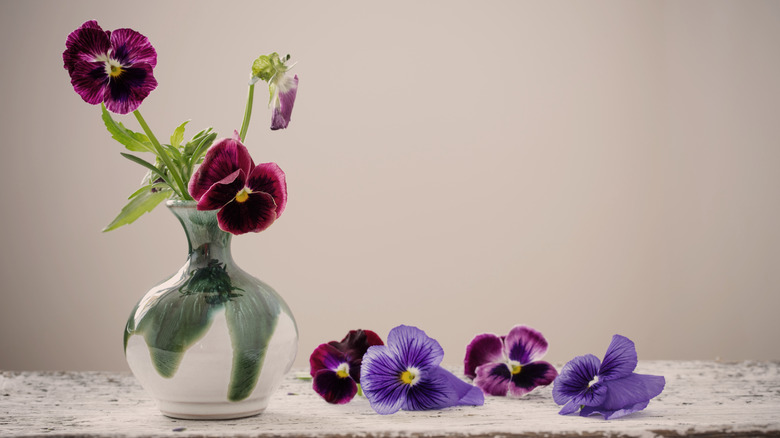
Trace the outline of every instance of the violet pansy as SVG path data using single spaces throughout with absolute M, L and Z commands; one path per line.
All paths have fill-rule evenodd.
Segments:
M 440 366 L 444 353 L 442 348 L 436 340 L 427 336 L 425 332 L 415 327 L 401 325 L 391 330 L 387 339 L 387 346 L 371 346 L 364 356 L 361 371 L 362 388 L 372 407 L 378 414 L 391 414 L 400 410 L 429 410 L 464 405 L 481 406 L 485 401 L 481 390 L 463 381 Z
M 665 382 L 664 376 L 646 375 L 634 373 L 638 361 L 634 343 L 624 336 L 614 335 L 602 362 L 592 354 L 576 357 L 564 365 L 554 383 L 553 392 L 554 401 L 563 407 L 559 413 L 564 415 L 580 411 L 580 416 L 588 416 L 592 414 L 600 414 L 606 419 L 618 418 L 643 409 L 648 406 L 650 400 L 660 394 L 664 390 Z
M 189 193 L 198 203 L 197 210 L 219 210 L 217 214 L 218 222 L 221 229 L 236 235 L 251 232 L 260 232 L 269 227 L 283 213 L 287 199 L 287 191 L 285 174 L 276 163 L 266 163 L 255 165 L 247 149 L 241 142 L 237 132 L 232 139 L 225 138 L 218 141 L 210 147 L 201 165 L 193 175 L 189 183 Z
M 500 337 L 493 334 L 482 334 L 475 337 L 467 347 L 464 363 L 464 375 L 474 379 L 474 384 L 482 389 L 487 394 L 497 396 L 511 395 L 517 397 L 523 396 L 539 386 L 549 385 L 557 377 L 557 370 L 546 361 L 539 361 L 547 351 L 548 343 L 540 332 L 525 326 L 514 326 L 507 336 Z
M 67 37 L 66 49 L 63 53 L 64 68 L 68 70 L 74 90 L 88 103 L 93 104 L 105 103 L 107 110 L 120 114 L 126 114 L 137 109 L 145 98 L 156 88 L 157 82 L 152 73 L 157 61 L 157 53 L 145 36 L 131 29 L 118 29 L 114 31 L 104 31 L 96 21 L 92 20 L 84 23 Z
M 370 346 L 383 345 L 381 338 L 371 330 L 351 330 L 340 342 L 332 341 L 321 345 L 316 348 L 310 357 L 310 373 L 313 379 L 313 389 L 329 403 L 342 404 L 349 402 L 357 393 L 360 382 L 360 373 L 363 356 Z

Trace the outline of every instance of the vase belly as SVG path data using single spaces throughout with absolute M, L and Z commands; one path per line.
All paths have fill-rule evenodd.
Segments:
M 297 330 L 294 320 L 287 314 L 281 313 L 268 345 L 256 386 L 244 400 L 230 401 L 228 391 L 233 363 L 233 349 L 224 310 L 215 312 L 210 330 L 186 351 L 176 373 L 170 378 L 162 377 L 154 365 L 152 356 L 143 336 L 133 335 L 128 340 L 126 351 L 127 361 L 132 371 L 143 387 L 155 398 L 162 413 L 167 416 L 186 419 L 225 419 L 245 417 L 259 414 L 266 408 L 271 395 L 279 385 L 284 375 L 290 368 L 297 352 Z

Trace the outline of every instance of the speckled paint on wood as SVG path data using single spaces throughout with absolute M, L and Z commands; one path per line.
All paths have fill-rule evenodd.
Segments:
M 179 437 L 311 437 L 315 436 L 348 437 L 423 437 L 456 436 L 482 437 L 547 436 L 632 436 L 643 437 L 693 435 L 700 436 L 780 436 L 780 362 L 748 362 L 731 364 L 714 362 L 640 361 L 637 373 L 665 375 L 667 383 L 665 391 L 645 410 L 617 420 L 605 421 L 598 417 L 560 416 L 551 396 L 551 387 L 541 388 L 521 399 L 487 397 L 485 406 L 451 408 L 439 411 L 403 412 L 388 416 L 376 415 L 365 399 L 358 397 L 346 406 L 328 405 L 311 390 L 311 381 L 297 380 L 291 372 L 272 399 L 266 412 L 258 416 L 239 420 L 217 421 L 191 421 L 170 419 L 161 415 L 153 402 L 129 374 L 98 372 L 0 372 L 0 437 L 75 437 L 146 437 L 150 436 Z

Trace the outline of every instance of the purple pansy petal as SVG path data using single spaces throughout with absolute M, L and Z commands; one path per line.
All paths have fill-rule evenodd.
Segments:
M 403 362 L 404 368 L 412 366 L 420 369 L 439 366 L 444 356 L 444 352 L 438 341 L 427 336 L 425 332 L 416 327 L 401 325 L 394 328 L 389 332 L 387 340 L 387 345 L 400 359 Z
M 278 85 L 279 89 L 278 96 L 278 106 L 273 107 L 272 121 L 271 130 L 286 129 L 291 119 L 291 115 L 297 93 L 298 83 L 298 78 L 296 74 L 292 79 L 288 78 L 284 78 L 282 83 Z
M 469 344 L 466 349 L 466 354 L 464 360 L 464 374 L 472 379 L 476 377 L 476 369 L 481 365 L 489 363 L 498 362 L 503 359 L 503 343 L 501 338 L 493 334 L 482 334 L 475 337 Z
M 370 330 L 352 330 L 339 342 L 333 341 L 328 344 L 342 352 L 349 364 L 349 372 L 351 377 L 358 383 L 360 383 L 360 372 L 362 363 L 362 359 L 366 352 L 371 346 L 384 344 L 380 337 L 374 332 Z
M 605 355 L 598 372 L 600 380 L 609 380 L 623 378 L 629 376 L 633 372 L 636 367 L 638 360 L 634 342 L 624 336 L 618 335 L 614 335 Z
M 607 420 L 615 419 L 643 409 L 647 407 L 650 401 L 644 401 L 630 406 L 623 409 L 613 410 L 606 409 L 602 406 L 591 407 L 589 406 L 583 406 L 579 414 L 584 417 L 594 414 L 600 414 Z
M 220 181 L 212 185 L 201 197 L 197 204 L 197 209 L 202 211 L 205 210 L 214 210 L 219 209 L 231 202 L 235 200 L 236 195 L 245 187 L 245 176 L 240 168 Z
M 349 377 L 339 377 L 336 372 L 329 370 L 319 370 L 313 378 L 313 389 L 329 403 L 336 404 L 344 404 L 352 400 L 357 392 L 357 385 L 353 379 Z
M 331 345 L 329 344 L 321 344 L 313 351 L 309 359 L 310 365 L 310 373 L 313 378 L 317 372 L 323 370 L 329 370 L 334 371 L 343 363 L 347 361 L 343 353 Z
M 665 380 L 663 376 L 645 375 L 633 373 L 627 377 L 602 382 L 607 389 L 606 396 L 600 405 L 594 406 L 584 406 L 579 415 L 588 416 L 595 413 L 603 415 L 607 420 L 621 417 L 646 408 L 650 400 L 658 395 L 664 390 Z
M 484 393 L 495 396 L 505 396 L 509 389 L 511 378 L 511 371 L 505 363 L 487 363 L 476 368 L 476 377 L 474 380 L 474 384 L 481 389 Z
M 482 406 L 484 403 L 484 394 L 481 389 L 462 380 L 453 374 L 447 371 L 450 386 L 454 388 L 458 398 L 457 405 L 460 406 L 464 405 L 473 406 Z
M 229 203 L 222 207 L 217 214 L 218 223 L 221 229 L 232 234 L 237 235 L 244 234 L 250 232 L 261 232 L 268 228 L 276 219 L 275 210 L 275 204 L 272 197 L 269 194 L 261 192 L 250 193 L 246 201 L 242 202 L 234 201 Z
M 156 66 L 157 59 L 157 55 L 156 51 L 149 41 L 147 37 L 136 31 L 128 28 L 114 30 L 110 35 L 111 47 L 112 47 L 111 58 L 115 59 L 123 66 L 130 66 L 139 63 L 143 63 L 148 64 L 152 68 Z
M 78 62 L 92 62 L 98 57 L 107 55 L 110 47 L 109 33 L 102 30 L 95 20 L 91 20 L 86 22 L 80 27 L 69 34 L 66 40 L 66 49 L 63 53 L 63 59 L 64 67 L 71 75 L 75 67 Z
M 254 167 L 254 163 L 246 147 L 238 140 L 227 138 L 223 138 L 210 147 L 206 154 L 203 162 L 193 175 L 189 184 L 189 190 L 190 194 L 195 200 L 199 200 L 210 187 L 239 169 L 243 170 L 245 175 L 249 175 Z
M 523 396 L 539 386 L 544 386 L 548 385 L 554 381 L 558 374 L 555 368 L 547 362 L 542 361 L 538 361 L 529 364 L 523 365 L 520 372 L 512 376 L 509 391 L 510 395 L 517 397 Z
M 508 358 L 518 362 L 522 365 L 530 363 L 543 357 L 547 350 L 548 344 L 546 340 L 542 334 L 536 330 L 525 326 L 515 326 L 509 333 L 505 340 L 505 349 Z
M 261 163 L 253 169 L 247 180 L 247 186 L 253 191 L 261 191 L 270 194 L 273 198 L 276 204 L 276 218 L 280 217 L 286 206 L 287 200 L 287 190 L 285 173 L 279 167 L 276 163 Z
M 419 381 L 413 385 L 409 385 L 409 389 L 401 409 L 418 411 L 422 410 L 441 409 L 457 405 L 460 398 L 458 393 L 452 383 L 449 376 L 451 373 L 441 367 L 436 366 L 422 371 Z
M 597 374 L 600 363 L 599 359 L 593 355 L 590 354 L 576 357 L 564 365 L 554 383 L 552 393 L 555 403 L 562 406 L 572 400 L 579 405 L 585 404 L 593 406 L 600 404 L 603 400 L 606 392 L 606 388 L 598 383 L 592 386 L 588 386 Z
M 572 399 L 567 403 L 563 406 L 563 407 L 559 412 L 560 415 L 567 415 L 577 411 L 581 406 Z
M 110 78 L 108 84 L 108 89 L 105 96 L 105 103 L 108 110 L 118 114 L 126 114 L 135 110 L 140 106 L 142 102 L 157 86 L 157 82 L 152 73 L 152 66 L 148 64 L 136 64 L 131 67 L 124 67 L 122 73 L 118 76 Z
M 77 62 L 71 73 L 71 82 L 77 94 L 79 94 L 85 102 L 95 105 L 104 101 L 108 83 L 109 83 L 109 78 L 105 71 L 104 63 L 96 62 Z
M 361 383 L 363 391 L 373 409 L 380 414 L 391 414 L 399 410 L 404 403 L 405 398 L 410 386 L 401 382 L 400 376 L 407 368 L 403 365 L 388 346 L 371 346 L 363 357 L 361 372 Z

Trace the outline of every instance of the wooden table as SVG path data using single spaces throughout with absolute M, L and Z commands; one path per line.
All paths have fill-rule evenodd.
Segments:
M 636 372 L 665 375 L 667 383 L 665 391 L 650 403 L 648 409 L 617 420 L 605 421 L 598 417 L 560 416 L 551 396 L 551 387 L 541 388 L 521 399 L 487 397 L 484 406 L 451 408 L 439 411 L 401 412 L 388 416 L 376 415 L 365 398 L 357 397 L 348 405 L 336 406 L 327 404 L 311 390 L 311 382 L 298 379 L 291 373 L 274 397 L 265 413 L 248 419 L 219 421 L 191 421 L 170 419 L 161 415 L 155 405 L 130 374 L 105 372 L 0 372 L 0 437 L 73 437 L 77 436 L 100 437 L 313 437 L 389 437 L 404 436 L 421 437 L 468 436 L 472 437 L 515 436 L 635 436 L 640 437 L 692 435 L 706 437 L 735 436 L 780 436 L 780 362 L 753 362 L 731 363 L 689 361 L 641 361 Z

